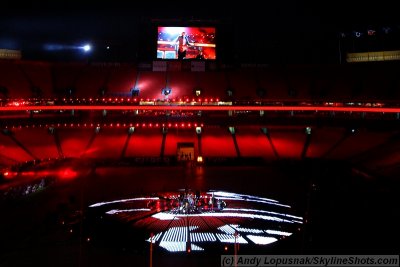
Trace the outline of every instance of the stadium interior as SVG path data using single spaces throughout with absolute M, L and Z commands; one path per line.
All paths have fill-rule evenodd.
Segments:
M 284 16 L 303 19 L 299 26 L 312 28 L 288 31 L 291 37 L 279 33 L 288 29 L 289 22 L 274 29 L 259 18 L 248 21 L 238 19 L 238 10 L 230 6 L 224 15 L 218 7 L 206 17 L 198 14 L 211 8 L 202 6 L 194 16 L 175 19 L 179 12 L 164 17 L 147 6 L 138 8 L 129 30 L 121 27 L 119 34 L 115 33 L 116 22 L 92 39 L 93 51 L 71 48 L 70 44 L 92 28 L 99 32 L 98 28 L 88 26 L 74 35 L 74 23 L 53 33 L 59 45 L 63 34 L 70 36 L 63 46 L 52 45 L 53 49 L 43 49 L 51 38 L 38 39 L 46 30 L 39 30 L 37 36 L 22 30 L 11 35 L 29 16 L 36 23 L 32 29 L 52 20 L 49 11 L 62 14 L 55 26 L 71 17 L 47 3 L 48 10 L 28 9 L 19 17 L 15 7 L 8 7 L 9 14 L 0 20 L 0 80 L 0 195 L 1 219 L 0 266 L 40 266 L 220 266 L 220 256 L 235 254 L 314 254 L 327 255 L 368 254 L 383 255 L 398 254 L 400 152 L 400 78 L 399 74 L 400 22 L 384 21 L 365 12 L 356 26 L 349 19 L 328 27 L 332 17 L 314 27 L 313 11 L 324 14 L 320 6 L 314 10 L 293 1 L 285 1 L 296 6 Z M 157 28 L 161 26 L 216 27 L 216 59 L 156 59 Z M 127 15 L 127 11 L 114 7 L 109 10 L 110 16 L 101 26 Z M 104 18 L 108 11 L 100 8 L 92 19 Z M 76 11 L 77 22 L 85 10 Z M 265 28 L 268 36 L 256 37 Z M 21 38 L 14 42 L 6 41 L 17 35 Z M 283 4 L 270 8 L 280 10 L 284 8 Z M 290 208 L 290 212 L 283 215 L 283 208 Z M 392 52 L 385 58 L 383 51 Z

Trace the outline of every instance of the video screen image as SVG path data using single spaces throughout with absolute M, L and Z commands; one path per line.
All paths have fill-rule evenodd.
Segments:
M 215 27 L 158 27 L 157 50 L 157 59 L 187 59 L 210 60 L 216 60 Z

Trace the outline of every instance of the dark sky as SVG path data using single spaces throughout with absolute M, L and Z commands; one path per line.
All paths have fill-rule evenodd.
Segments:
M 118 49 L 120 55 L 135 58 L 149 59 L 154 56 L 152 52 L 156 25 L 161 24 L 166 25 L 170 24 L 181 25 L 187 24 L 206 25 L 215 25 L 218 31 L 220 55 L 225 58 L 241 59 L 245 61 L 264 60 L 279 60 L 275 56 L 289 50 L 289 57 L 301 61 L 310 57 L 318 61 L 322 56 L 335 57 L 338 32 L 350 33 L 354 30 L 365 31 L 370 28 L 379 29 L 387 25 L 397 30 L 400 24 L 394 1 L 377 1 L 373 3 L 362 1 L 295 1 L 291 0 L 269 1 L 241 1 L 241 4 L 234 4 L 230 1 L 146 1 L 142 2 L 121 0 L 99 0 L 94 3 L 72 0 L 27 2 L 19 0 L 12 1 L 6 0 L 2 5 L 0 20 L 0 46 L 7 48 L 20 48 L 28 54 L 33 51 L 41 52 L 44 44 L 74 44 L 90 42 L 103 47 L 110 44 Z

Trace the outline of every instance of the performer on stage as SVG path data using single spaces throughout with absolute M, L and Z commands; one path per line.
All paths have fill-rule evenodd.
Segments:
M 185 59 L 188 46 L 192 46 L 185 32 L 181 32 L 183 33 L 177 37 L 175 41 L 174 41 L 177 45 L 176 50 L 177 48 L 178 59 Z

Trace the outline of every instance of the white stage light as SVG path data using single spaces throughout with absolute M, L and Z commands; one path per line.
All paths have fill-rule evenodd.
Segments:
M 87 52 L 91 50 L 91 47 L 88 43 L 87 45 L 85 45 L 81 48 L 86 52 Z

